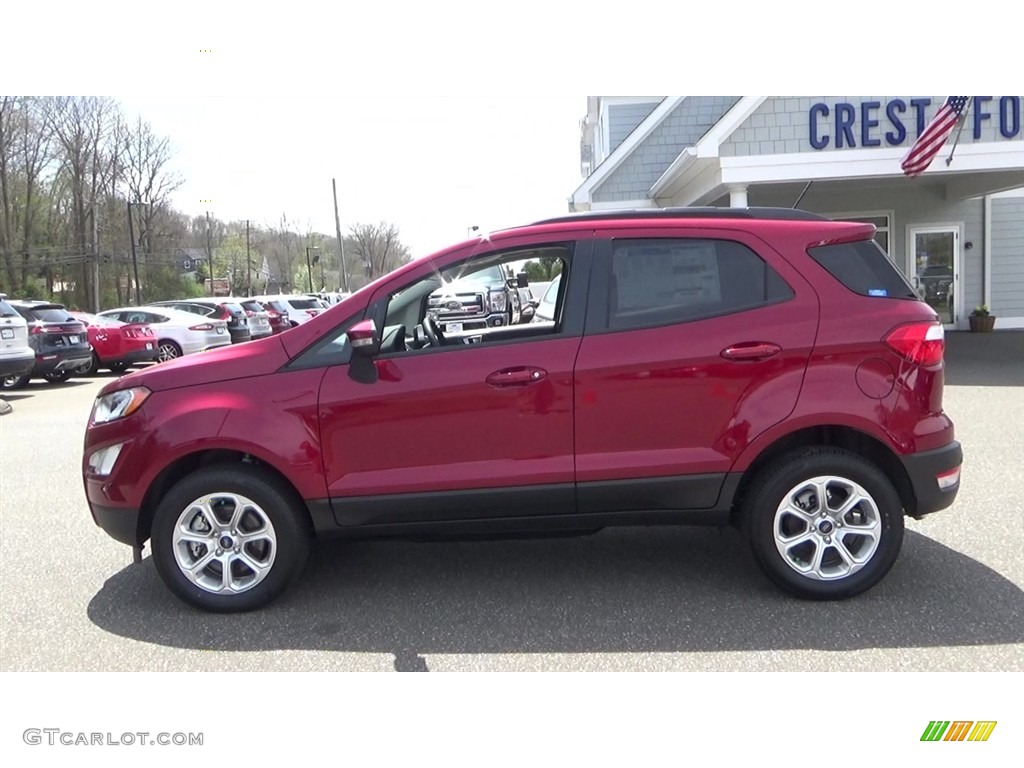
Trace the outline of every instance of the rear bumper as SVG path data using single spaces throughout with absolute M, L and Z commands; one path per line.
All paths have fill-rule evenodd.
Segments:
M 0 378 L 5 378 L 11 376 L 20 376 L 30 373 L 35 364 L 35 357 L 34 352 L 30 351 L 27 354 L 19 356 L 9 355 L 0 356 Z
M 142 349 L 132 351 L 116 357 L 107 358 L 105 357 L 101 359 L 101 365 L 116 364 L 129 364 L 152 361 L 156 361 L 158 357 L 158 350 L 154 342 L 154 349 L 150 350 Z
M 944 488 L 939 483 L 939 478 L 959 469 L 962 464 L 962 449 L 960 443 L 954 441 L 948 445 L 938 449 L 900 457 L 901 461 L 912 486 L 913 495 L 916 500 L 916 509 L 907 509 L 911 516 L 917 518 L 947 508 L 955 501 L 959 488 L 959 476 L 956 482 Z
M 58 353 L 48 352 L 37 354 L 32 372 L 34 376 L 38 376 L 68 370 L 74 370 L 89 364 L 92 358 L 92 351 L 88 346 L 82 350 L 78 350 Z

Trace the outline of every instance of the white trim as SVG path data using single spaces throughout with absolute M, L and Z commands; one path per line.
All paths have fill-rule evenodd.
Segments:
M 652 200 L 645 198 L 643 199 L 617 201 L 595 201 L 590 204 L 590 210 L 594 211 L 642 208 L 658 208 L 659 206 Z
M 666 96 L 601 96 L 602 103 L 611 106 L 627 105 L 646 104 L 657 104 L 663 100 Z
M 958 222 L 920 222 L 906 225 L 905 274 L 913 281 L 917 274 L 915 259 L 916 255 L 916 242 L 914 237 L 915 233 L 933 233 L 954 232 L 953 275 L 954 297 L 954 315 L 951 319 L 951 323 L 943 324 L 947 330 L 959 330 L 967 327 L 967 314 L 964 310 L 963 283 L 962 279 L 965 221 Z
M 698 157 L 718 157 L 721 144 L 726 140 L 766 101 L 768 97 L 758 96 L 744 96 L 695 144 Z
M 648 194 L 653 198 L 661 196 L 665 193 L 689 171 L 696 159 L 717 158 L 721 144 L 738 128 L 769 98 L 745 96 L 732 106 L 693 146 L 685 147 L 677 157 L 650 189 Z
M 647 137 L 686 97 L 682 96 L 665 98 L 611 153 L 571 195 L 572 204 L 591 203 L 592 191 L 601 184 Z
M 984 241 L 982 252 L 983 288 L 982 304 L 991 306 L 992 239 L 992 195 L 983 197 L 983 237 Z
M 823 152 L 806 152 L 772 155 L 741 156 L 720 158 L 724 183 L 749 183 L 831 179 L 843 180 L 852 178 L 885 177 L 906 178 L 900 170 L 900 161 L 907 152 L 903 148 L 881 149 L 873 148 Z M 959 147 L 953 163 L 947 170 L 944 158 L 937 158 L 925 173 L 913 179 L 907 179 L 909 184 L 925 179 L 947 178 L 959 173 L 988 170 L 1024 171 L 1019 159 L 1024 155 L 1024 141 L 980 142 Z

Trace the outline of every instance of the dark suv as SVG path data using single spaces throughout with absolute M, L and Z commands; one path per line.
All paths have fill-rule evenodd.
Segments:
M 150 306 L 163 306 L 197 314 L 203 316 L 226 321 L 232 344 L 251 341 L 251 335 L 246 310 L 234 300 L 224 300 L 196 298 L 197 299 L 152 302 Z
M 40 377 L 52 383 L 63 383 L 78 369 L 91 363 L 92 349 L 89 343 L 87 330 L 84 324 L 70 314 L 63 305 L 41 301 L 25 300 L 21 301 L 8 299 L 7 303 L 26 319 L 28 327 L 28 341 L 35 353 L 35 362 L 30 372 L 3 380 L 3 389 L 18 389 L 27 385 L 31 378 Z
M 461 245 L 403 266 L 286 334 L 172 362 L 108 382 L 95 402 L 85 436 L 84 483 L 93 518 L 113 537 L 137 549 L 150 539 L 155 567 L 172 592 L 193 606 L 216 611 L 252 610 L 275 598 L 301 572 L 313 536 L 429 537 L 582 534 L 615 525 L 686 524 L 732 525 L 741 529 L 765 574 L 779 586 L 806 599 L 846 598 L 871 588 L 890 570 L 902 545 L 905 514 L 917 518 L 950 506 L 958 493 L 962 453 L 942 404 L 944 335 L 937 316 L 873 242 L 874 227 L 787 209 L 710 209 L 623 211 L 565 217 L 492 234 L 487 242 Z M 434 293 L 463 274 L 494 267 L 515 275 L 537 260 L 561 276 L 551 292 L 551 320 L 448 336 L 431 310 Z

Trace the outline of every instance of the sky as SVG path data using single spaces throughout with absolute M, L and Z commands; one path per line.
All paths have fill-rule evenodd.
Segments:
M 468 227 L 477 226 L 483 232 L 568 213 L 568 197 L 582 181 L 579 170 L 579 122 L 586 112 L 586 97 L 263 96 L 241 97 L 116 97 L 129 121 L 138 116 L 150 123 L 156 135 L 169 137 L 175 153 L 170 166 L 186 180 L 172 198 L 174 207 L 193 216 L 208 212 L 223 220 L 249 220 L 258 226 L 276 225 L 284 213 L 296 231 L 335 234 L 332 179 L 337 183 L 339 217 L 344 234 L 354 223 L 392 222 L 414 256 L 429 253 L 466 238 Z

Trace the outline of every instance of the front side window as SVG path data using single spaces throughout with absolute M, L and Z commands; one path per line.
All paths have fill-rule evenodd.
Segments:
M 744 244 L 729 240 L 680 238 L 649 240 L 618 240 L 613 243 L 610 269 L 608 310 L 608 328 L 613 329 L 653 327 L 743 311 L 791 299 L 794 295 L 792 290 L 772 267 Z
M 413 352 L 555 334 L 560 332 L 560 306 L 553 307 L 547 323 L 535 322 L 528 303 L 524 304 L 520 291 L 532 280 L 541 281 L 568 271 L 571 249 L 563 245 L 529 248 L 478 257 L 433 273 L 390 295 L 383 310 L 382 353 Z

